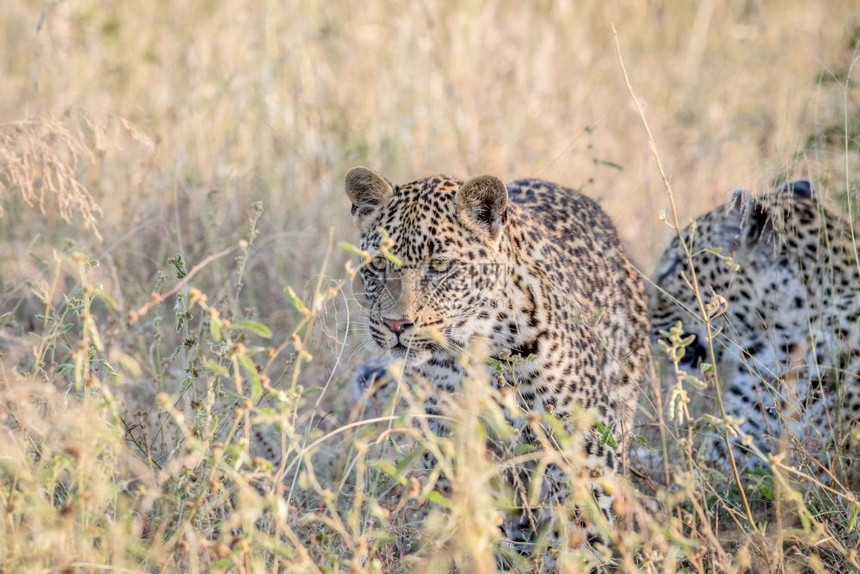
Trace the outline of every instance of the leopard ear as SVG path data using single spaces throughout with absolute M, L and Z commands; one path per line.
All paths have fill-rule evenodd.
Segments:
M 491 176 L 479 176 L 464 183 L 455 196 L 455 202 L 459 219 L 468 228 L 480 234 L 486 235 L 493 240 L 498 238 L 507 220 L 508 192 L 504 183 L 498 178 Z
M 781 193 L 792 193 L 796 196 L 805 199 L 815 199 L 815 188 L 812 182 L 808 179 L 792 180 L 784 184 L 777 189 Z
M 748 248 L 758 245 L 772 247 L 774 232 L 772 219 L 767 206 L 755 199 L 749 191 L 739 187 L 733 193 L 728 205 L 725 220 L 732 232 L 732 247 L 743 245 Z
M 352 204 L 351 212 L 358 228 L 363 232 L 367 232 L 374 223 L 380 208 L 393 193 L 393 186 L 383 177 L 374 171 L 364 167 L 354 167 L 348 171 L 345 177 L 345 190 Z

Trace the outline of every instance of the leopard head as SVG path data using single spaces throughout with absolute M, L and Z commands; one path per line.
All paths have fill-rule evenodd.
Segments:
M 475 337 L 489 335 L 491 308 L 503 299 L 508 264 L 504 239 L 509 207 L 507 188 L 497 177 L 481 176 L 465 182 L 439 175 L 402 185 L 395 185 L 369 168 L 355 167 L 345 177 L 345 190 L 352 203 L 352 215 L 361 234 L 360 247 L 370 255 L 370 261 L 362 266 L 356 277 L 356 296 L 368 311 L 368 330 L 375 344 L 396 358 L 407 358 L 412 362 L 424 362 L 438 351 L 462 348 Z

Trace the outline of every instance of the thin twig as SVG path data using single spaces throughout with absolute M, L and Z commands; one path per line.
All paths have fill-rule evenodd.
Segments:
M 650 151 L 654 158 L 669 200 L 674 227 L 688 263 L 691 277 L 691 281 L 699 310 L 705 325 L 710 358 L 713 365 L 717 365 L 710 315 L 707 311 L 701 294 L 691 251 L 684 238 L 678 215 L 673 192 L 659 156 L 654 139 L 642 107 L 632 87 L 624 62 L 616 28 L 612 26 L 617 53 L 627 88 L 635 105 L 648 137 Z M 723 430 L 723 436 L 727 449 L 734 480 L 738 487 L 746 515 L 752 529 L 756 529 L 756 524 L 740 476 L 729 436 L 728 425 L 724 425 Z M 723 400 L 718 374 L 715 369 L 713 378 L 717 401 L 723 421 L 728 419 Z
M 194 267 L 172 288 L 166 292 L 161 294 L 153 294 L 152 300 L 135 311 L 130 312 L 128 319 L 130 324 L 134 324 L 151 309 L 163 302 L 181 290 L 194 276 L 211 263 L 228 255 L 240 247 L 238 245 L 226 249 L 207 257 Z

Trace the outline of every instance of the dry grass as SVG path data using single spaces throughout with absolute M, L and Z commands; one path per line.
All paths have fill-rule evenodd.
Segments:
M 423 437 L 407 418 L 383 414 L 371 423 L 344 383 L 365 352 L 354 339 L 356 307 L 349 303 L 347 255 L 335 245 L 355 238 L 340 181 L 347 168 L 364 163 L 401 182 L 439 171 L 461 176 L 494 173 L 506 179 L 535 175 L 581 188 L 604 205 L 646 276 L 674 230 L 659 218 L 669 207 L 638 113 L 623 81 L 610 25 L 615 24 L 631 82 L 642 101 L 674 193 L 680 223 L 727 198 L 737 184 L 763 190 L 777 177 L 810 176 L 829 202 L 852 208 L 860 164 L 860 93 L 855 66 L 860 23 L 854 2 L 526 3 L 263 2 L 103 3 L 84 0 L 40 5 L 16 1 L 0 4 L 0 174 L 3 380 L 0 455 L 0 541 L 6 570 L 87 569 L 98 563 L 131 570 L 337 571 L 444 570 L 451 559 L 463 569 L 493 569 L 490 548 L 496 537 L 494 506 L 507 495 L 493 482 L 493 462 L 474 457 L 483 410 L 451 413 L 468 430 L 455 446 Z M 849 494 L 778 472 L 766 485 L 774 500 L 751 500 L 754 523 L 742 512 L 738 493 L 709 480 L 687 457 L 672 467 L 672 488 L 642 484 L 625 499 L 633 519 L 614 537 L 616 563 L 626 570 L 753 571 L 857 567 L 857 507 Z M 404 471 L 412 444 L 438 449 L 462 495 L 447 513 L 436 508 L 423 520 L 412 508 L 428 498 Z M 566 564 L 595 559 L 574 549 Z M 661 511 L 653 518 L 643 510 L 654 497 Z

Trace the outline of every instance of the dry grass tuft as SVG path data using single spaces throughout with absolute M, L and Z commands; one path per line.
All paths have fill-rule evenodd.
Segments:
M 17 192 L 28 206 L 37 208 L 42 215 L 56 211 L 67 222 L 71 222 L 75 214 L 80 215 L 84 229 L 92 231 L 101 241 L 96 219 L 102 215 L 102 210 L 82 180 L 82 172 L 97 163 L 99 154 L 104 153 L 101 142 L 105 134 L 86 116 L 79 116 L 78 121 L 66 119 L 42 118 L 14 121 L 0 126 L 0 193 L 6 194 L 5 201 L 9 201 L 8 194 Z

